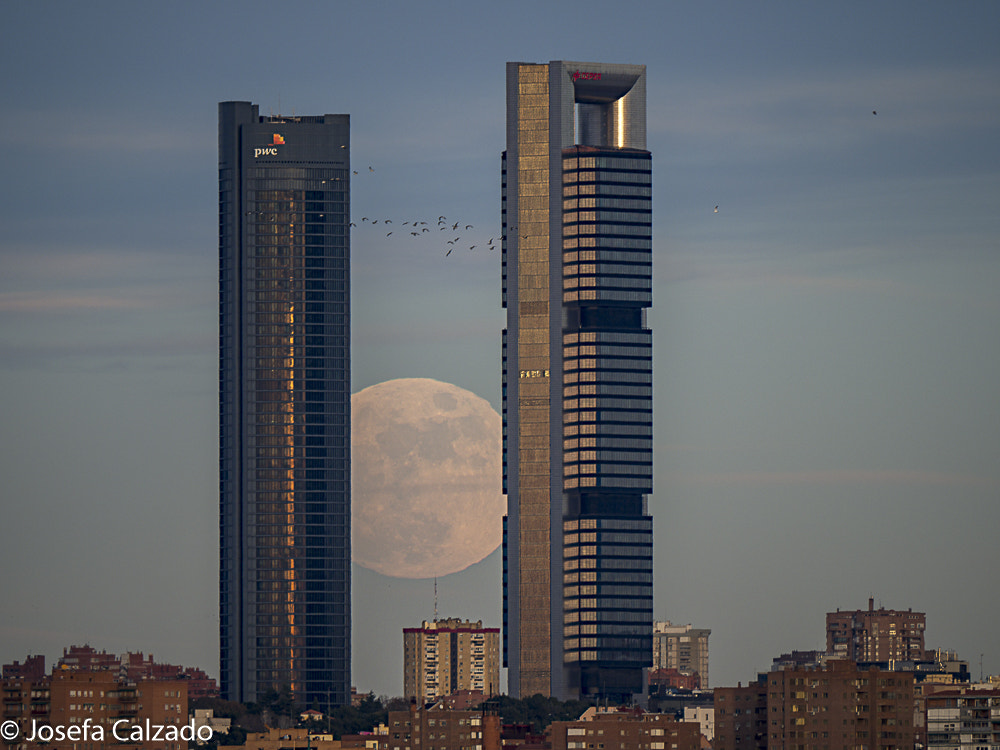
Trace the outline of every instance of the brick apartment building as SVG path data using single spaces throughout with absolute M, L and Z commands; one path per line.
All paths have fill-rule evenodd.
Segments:
M 120 656 L 103 651 L 97 651 L 89 645 L 71 646 L 65 650 L 56 667 L 83 670 L 104 670 L 115 671 L 122 677 L 131 681 L 150 680 L 169 680 L 182 679 L 187 681 L 189 699 L 219 697 L 217 682 L 201 669 L 171 664 L 156 662 L 152 654 L 147 656 L 142 652 L 127 652 Z
M 386 750 L 500 750 L 500 717 L 480 710 L 454 710 L 445 708 L 443 701 L 428 708 L 412 703 L 407 711 L 389 711 L 388 716 L 388 735 L 386 741 Z
M 374 750 L 384 749 L 384 745 L 377 744 L 379 739 L 384 740 L 384 737 L 375 737 L 367 743 L 358 744 L 345 737 L 340 740 L 333 740 L 331 735 L 319 734 L 305 728 L 269 728 L 265 732 L 248 734 L 243 745 L 232 746 L 232 750 L 342 750 L 346 748 L 370 748 Z
M 102 671 L 112 673 L 122 679 L 134 682 L 145 680 L 186 680 L 188 700 L 219 697 L 217 682 L 201 669 L 157 662 L 151 653 L 148 657 L 141 652 L 127 652 L 120 656 L 103 650 L 99 651 L 88 645 L 79 646 L 75 645 L 63 649 L 63 653 L 54 666 L 53 672 L 83 672 Z M 43 655 L 27 656 L 23 664 L 17 661 L 2 666 L 2 678 L 7 679 L 17 678 L 40 684 L 46 677 L 45 659 Z
M 578 750 L 602 748 L 606 750 L 632 750 L 638 748 L 645 750 L 701 750 L 701 731 L 699 723 L 679 721 L 670 715 L 645 713 L 641 709 L 609 710 L 589 709 L 580 720 L 567 722 L 553 722 L 547 733 L 552 750 Z
M 827 653 L 839 659 L 847 659 L 858 662 L 923 661 L 934 656 L 927 654 L 925 648 L 926 614 L 921 612 L 879 609 L 874 609 L 874 598 L 869 598 L 868 610 L 838 611 L 826 614 L 826 631 Z
M 752 685 L 715 689 L 715 750 L 822 750 L 862 747 L 877 750 L 910 749 L 914 747 L 914 675 L 906 672 L 888 672 L 872 668 L 860 669 L 851 661 L 832 660 L 823 668 L 806 667 L 772 671 Z
M 49 725 L 54 728 L 88 727 L 87 738 L 83 743 L 56 739 L 45 746 L 53 750 L 101 750 L 113 748 L 120 750 L 139 746 L 156 750 L 182 750 L 187 744 L 181 741 L 156 740 L 145 734 L 142 742 L 122 743 L 113 734 L 113 726 L 118 721 L 118 733 L 127 737 L 134 726 L 180 727 L 188 722 L 187 683 L 183 680 L 145 680 L 133 682 L 120 678 L 116 672 L 105 670 L 86 671 L 56 668 L 51 675 L 37 682 L 16 678 L 4 679 L 2 689 L 3 721 L 16 721 L 21 729 L 20 740 L 7 747 L 28 749 L 30 743 L 23 740 L 32 734 L 32 725 Z
M 112 734 L 112 726 L 119 721 L 119 734 L 128 734 L 128 728 L 147 723 L 157 727 L 180 727 L 188 723 L 188 700 L 195 697 L 214 697 L 218 695 L 217 683 L 201 670 L 156 662 L 152 656 L 130 652 L 120 656 L 85 645 L 65 648 L 49 674 L 45 673 L 45 656 L 28 656 L 23 664 L 17 661 L 3 665 L 2 698 L 2 721 L 16 721 L 20 728 L 20 739 L 7 747 L 26 747 L 25 737 L 31 735 L 32 726 L 62 727 L 67 734 L 69 727 L 101 727 L 100 732 L 89 729 L 85 741 L 78 734 L 74 750 L 100 750 L 104 747 L 124 750 L 137 745 L 162 750 L 179 750 L 187 744 L 182 741 L 158 740 L 144 734 L 141 743 L 122 743 Z M 46 747 L 57 749 L 74 747 L 73 739 L 62 742 L 55 738 Z
M 41 681 L 46 675 L 44 655 L 37 655 L 33 656 L 29 655 L 23 664 L 16 660 L 14 662 L 2 665 L 2 678 L 18 678 L 34 682 Z

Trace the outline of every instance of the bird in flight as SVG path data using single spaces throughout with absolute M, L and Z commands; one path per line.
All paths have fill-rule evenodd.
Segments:
M 719 207 L 717 204 L 714 209 L 714 213 L 718 213 L 719 211 Z
M 873 115 L 877 115 L 877 111 L 875 110 L 873 110 L 872 113 Z

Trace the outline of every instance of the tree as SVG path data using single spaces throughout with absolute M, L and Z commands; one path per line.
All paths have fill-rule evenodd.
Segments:
M 503 724 L 526 724 L 531 726 L 532 733 L 541 734 L 553 721 L 570 721 L 578 719 L 583 712 L 594 704 L 587 701 L 571 700 L 565 702 L 539 694 L 524 698 L 516 699 L 503 695 L 490 698 L 483 706 L 499 713 Z
M 329 730 L 334 739 L 340 739 L 343 735 L 357 734 L 370 731 L 379 724 L 387 722 L 388 717 L 386 708 L 382 700 L 369 693 L 360 702 L 358 706 L 345 706 L 334 708 L 328 713 L 327 720 Z M 300 722 L 300 726 L 307 726 L 308 722 Z

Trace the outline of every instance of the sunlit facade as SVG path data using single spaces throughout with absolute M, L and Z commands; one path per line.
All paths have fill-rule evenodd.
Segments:
M 654 621 L 653 630 L 653 670 L 666 670 L 673 669 L 683 674 L 698 674 L 700 687 L 707 689 L 710 685 L 709 664 L 709 638 L 712 630 L 704 628 L 694 628 L 691 624 L 675 625 L 668 621 Z
M 503 340 L 504 485 L 509 509 L 504 521 L 504 655 L 510 694 L 623 699 L 642 691 L 642 670 L 652 662 L 652 520 L 647 511 L 647 496 L 652 490 L 652 339 L 644 315 L 652 300 L 651 154 L 645 150 L 645 66 L 555 61 L 548 64 L 507 63 L 507 147 L 503 159 L 503 302 L 508 314 Z
M 341 705 L 349 702 L 351 657 L 350 480 L 350 391 L 349 115 L 259 116 L 257 104 L 225 101 L 219 105 L 220 297 L 220 595 L 221 687 L 223 698 L 244 702 L 257 701 L 270 690 L 289 686 L 300 705 Z
M 403 697 L 422 705 L 460 691 L 480 692 L 487 698 L 500 693 L 499 628 L 483 627 L 482 621 L 463 621 L 457 617 L 423 622 L 421 627 L 403 628 Z

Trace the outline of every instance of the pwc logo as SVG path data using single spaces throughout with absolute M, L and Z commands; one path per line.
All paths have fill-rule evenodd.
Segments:
M 276 133 L 272 135 L 272 142 L 271 146 L 257 147 L 254 150 L 254 157 L 256 158 L 262 156 L 276 156 L 278 152 L 277 146 L 286 144 L 284 138 L 282 135 Z
M 601 72 L 583 72 L 577 69 L 571 76 L 573 81 L 582 80 L 601 80 Z

